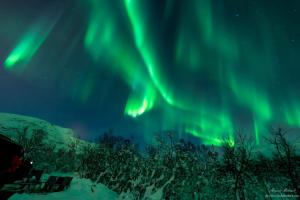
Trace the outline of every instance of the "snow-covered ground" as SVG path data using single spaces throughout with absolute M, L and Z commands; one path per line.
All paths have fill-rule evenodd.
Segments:
M 116 200 L 118 199 L 118 195 L 101 184 L 96 184 L 98 185 L 93 186 L 93 184 L 90 180 L 86 179 L 84 179 L 74 178 L 72 182 L 70 187 L 66 190 L 65 191 L 46 194 L 16 194 L 12 196 L 9 200 Z M 92 190 L 93 187 L 93 192 Z

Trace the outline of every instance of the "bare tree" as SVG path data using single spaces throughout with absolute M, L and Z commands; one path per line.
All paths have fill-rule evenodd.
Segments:
M 278 129 L 273 129 L 271 130 L 271 134 L 272 134 L 270 139 L 266 139 L 268 140 L 270 144 L 272 144 L 275 149 L 274 155 L 274 159 L 277 163 L 275 164 L 279 167 L 278 168 L 282 173 L 287 175 L 291 182 L 292 186 L 295 190 L 298 197 L 300 197 L 300 190 L 298 184 L 300 180 L 299 178 L 299 174 L 297 170 L 297 167 L 299 167 L 297 163 L 296 146 L 295 144 L 291 144 L 286 138 L 287 131 L 282 128 L 276 128 Z
M 253 140 L 245 135 L 238 133 L 234 145 L 228 139 L 224 141 L 223 151 L 224 153 L 223 158 L 224 170 L 224 174 L 229 174 L 233 179 L 233 184 L 234 192 L 236 200 L 245 199 L 245 192 L 246 180 L 252 181 L 252 179 L 250 174 L 251 170 L 251 163 L 253 159 L 253 153 L 254 145 Z
M 32 130 L 32 133 L 30 134 L 29 127 L 26 127 L 22 130 L 18 131 L 17 138 L 16 136 L 16 140 L 25 150 L 25 156 L 26 158 L 30 158 L 34 157 L 37 152 L 42 148 L 44 144 L 44 140 L 47 134 L 46 132 L 41 129 L 36 129 Z

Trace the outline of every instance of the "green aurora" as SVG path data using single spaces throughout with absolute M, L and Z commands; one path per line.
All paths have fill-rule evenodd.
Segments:
M 194 0 L 184 1 L 168 0 L 162 1 L 128 0 L 113 1 L 105 0 L 83 0 L 75 3 L 84 17 L 84 29 L 80 45 L 98 69 L 104 68 L 122 79 L 131 91 L 123 107 L 124 115 L 145 124 L 151 123 L 146 116 L 159 110 L 161 118 L 155 122 L 155 118 L 150 120 L 164 129 L 178 129 L 185 134 L 189 134 L 200 139 L 205 144 L 222 145 L 222 139 L 227 137 L 233 140 L 235 133 L 244 127 L 238 124 L 246 124 L 246 129 L 250 131 L 258 145 L 266 133 L 265 129 L 271 125 L 281 124 L 300 128 L 300 94 L 295 91 L 300 85 L 296 75 L 289 74 L 299 72 L 299 58 L 295 55 L 300 52 L 290 33 L 298 31 L 299 39 L 299 28 L 286 26 L 286 14 L 281 11 L 279 0 L 273 10 L 260 1 L 255 1 L 255 6 L 249 1 L 220 2 L 209 0 Z M 39 49 L 49 38 L 62 16 L 58 15 L 57 19 L 47 17 L 31 24 L 6 57 L 3 63 L 6 70 L 15 71 L 21 68 L 25 71 L 33 58 L 39 56 Z M 90 96 L 97 93 L 94 89 L 101 76 L 101 73 L 90 75 L 83 81 L 75 96 L 83 104 L 87 102 Z M 291 1 L 293 6 L 299 5 L 296 1 Z

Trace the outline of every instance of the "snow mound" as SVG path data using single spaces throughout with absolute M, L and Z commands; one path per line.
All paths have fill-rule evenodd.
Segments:
M 118 195 L 103 185 L 102 184 L 98 184 L 93 186 L 93 184 L 90 180 L 86 179 L 74 178 L 69 189 L 65 190 L 66 191 L 44 194 L 16 194 L 12 196 L 9 200 L 68 200 L 66 199 L 75 200 L 116 200 L 118 199 Z
M 32 117 L 25 116 L 13 114 L 4 113 L 0 113 L 0 133 L 8 137 L 13 139 L 19 134 L 27 128 L 27 132 L 30 136 L 34 130 L 42 129 L 46 134 L 47 132 L 46 139 L 47 142 L 55 143 L 59 147 L 63 147 L 68 145 L 71 141 L 78 140 L 82 144 L 86 143 L 86 142 L 75 137 L 74 133 L 71 129 L 65 128 L 60 127 L 52 124 L 46 121 Z

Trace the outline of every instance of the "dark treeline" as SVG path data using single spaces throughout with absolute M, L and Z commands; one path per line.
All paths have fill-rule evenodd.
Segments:
M 272 156 L 267 156 L 256 150 L 254 142 L 250 138 L 238 133 L 232 146 L 232 141 L 224 139 L 224 145 L 217 151 L 214 146 L 197 145 L 185 140 L 175 140 L 171 132 L 164 137 L 156 136 L 156 145 L 147 146 L 144 152 L 138 151 L 138 146 L 128 139 L 115 135 L 110 131 L 100 136 L 97 143 L 79 146 L 77 142 L 71 142 L 67 149 L 63 148 L 57 150 L 50 144 L 44 144 L 40 129 L 29 138 L 25 137 L 25 133 L 19 135 L 18 141 L 30 151 L 26 154 L 37 163 L 37 167 L 43 168 L 47 171 L 76 171 L 81 177 L 90 179 L 97 183 L 101 183 L 121 195 L 135 199 L 145 199 L 152 194 L 161 192 L 163 199 L 185 199 L 189 200 L 198 199 L 276 199 L 280 198 L 299 199 L 300 192 L 299 183 L 300 157 L 297 153 L 296 145 L 289 142 L 286 138 L 285 131 L 280 128 L 272 131 L 271 137 L 266 139 L 273 151 Z
M 288 142 L 282 129 L 272 130 L 272 135 L 268 140 L 269 145 L 272 145 L 274 151 L 272 157 L 267 157 L 260 152 L 256 151 L 254 142 L 246 136 L 238 133 L 233 146 L 231 141 L 225 139 L 220 153 L 212 146 L 196 145 L 188 141 L 183 140 L 175 141 L 171 133 L 167 133 L 167 140 L 159 136 L 156 137 L 157 145 L 146 147 L 146 153 L 141 154 L 137 149 L 137 145 L 133 143 L 129 140 L 121 137 L 115 136 L 111 133 L 105 133 L 100 137 L 98 145 L 85 147 L 82 156 L 79 171 L 81 176 L 85 177 L 104 184 L 113 190 L 119 193 L 129 193 L 137 199 L 140 199 L 156 191 L 162 191 L 165 199 L 257 199 L 285 197 L 292 197 L 296 198 L 299 194 L 299 168 L 300 160 L 298 155 L 296 155 L 296 147 Z

